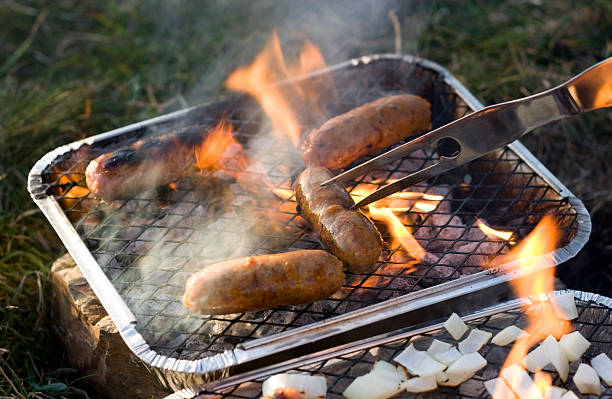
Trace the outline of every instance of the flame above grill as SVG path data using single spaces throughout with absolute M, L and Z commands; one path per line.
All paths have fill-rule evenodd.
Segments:
M 327 66 L 319 49 L 310 41 L 305 41 L 298 63 L 295 67 L 288 67 L 285 61 L 277 33 L 274 32 L 263 50 L 250 66 L 238 68 L 226 79 L 226 85 L 230 90 L 247 92 L 256 99 L 272 122 L 275 132 L 282 137 L 288 136 L 294 146 L 298 146 L 302 132 L 300 119 L 303 115 L 320 114 L 321 110 L 318 99 L 320 94 L 319 85 L 313 85 L 294 83 L 288 83 L 281 86 L 273 83 L 311 72 Z M 330 77 L 329 82 L 333 84 Z
M 545 294 L 553 290 L 554 280 L 554 268 L 543 255 L 553 252 L 561 235 L 561 231 L 551 216 L 545 216 L 530 234 L 507 254 L 498 259 L 493 263 L 498 264 L 517 262 L 521 271 L 528 271 L 534 268 L 538 268 L 535 272 L 522 279 L 512 280 L 511 283 L 518 297 L 532 297 Z M 524 369 L 521 361 L 527 354 L 530 347 L 539 342 L 546 336 L 551 335 L 558 339 L 565 334 L 571 331 L 571 324 L 566 320 L 559 318 L 549 302 L 545 301 L 533 309 L 525 309 L 528 320 L 528 324 L 525 330 L 530 335 L 526 338 L 516 341 L 501 370 L 511 365 L 517 365 Z M 541 372 L 536 373 L 536 383 L 540 391 L 545 392 L 547 387 L 551 385 L 550 377 Z M 520 396 L 528 399 L 537 397 L 537 393 L 521 392 Z

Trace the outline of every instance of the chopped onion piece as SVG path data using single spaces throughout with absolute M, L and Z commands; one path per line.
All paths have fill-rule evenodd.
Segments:
M 562 397 L 567 391 L 565 388 L 554 386 L 547 386 L 546 389 L 545 396 L 544 394 L 545 399 L 561 399 Z
M 539 345 L 527 355 L 522 359 L 522 363 L 525 368 L 534 373 L 536 370 L 543 369 L 550 362 L 543 349 L 541 345 Z
M 324 376 L 314 376 L 307 374 L 292 374 L 284 373 L 273 375 L 264 381 L 262 387 L 262 395 L 267 398 L 271 398 L 279 390 L 290 388 L 294 389 L 300 394 L 302 399 L 306 399 L 325 398 L 327 389 L 326 380 Z
M 436 376 L 434 375 L 429 376 L 412 378 L 403 382 L 402 387 L 408 392 L 415 393 L 428 392 L 437 389 Z
M 541 344 L 544 352 L 557 371 L 562 381 L 566 383 L 569 372 L 569 363 L 564 351 L 558 341 L 550 334 Z
M 434 339 L 429 347 L 426 352 L 431 356 L 434 356 L 435 354 L 445 352 L 452 348 L 454 345 Z
M 562 399 L 579 399 L 573 391 L 569 390 L 560 398 Z
M 578 312 L 575 303 L 575 298 L 573 293 L 569 292 L 564 294 L 556 296 L 551 297 L 550 301 L 557 316 L 564 319 L 568 320 L 572 320 L 578 317 Z
M 460 342 L 459 341 L 458 347 L 459 351 L 463 354 L 478 352 L 484 345 L 488 342 L 492 335 L 492 333 L 487 331 L 476 329 L 472 329 L 469 334 L 467 338 Z
M 466 325 L 456 313 L 453 313 L 444 323 L 444 327 L 455 340 L 459 340 L 465 333 L 468 329 L 467 325 Z
M 495 335 L 490 343 L 500 346 L 505 346 L 517 340 L 518 339 L 527 337 L 529 334 L 523 330 L 513 325 L 512 325 L 505 328 Z
M 564 335 L 559 342 L 560 345 L 565 353 L 566 356 L 569 361 L 574 361 L 580 359 L 581 357 L 591 344 L 587 339 L 582 336 L 580 332 L 576 331 L 572 333 Z
M 462 355 L 459 359 L 450 365 L 446 371 L 449 380 L 439 385 L 452 386 L 456 386 L 472 377 L 479 370 L 486 366 L 487 362 L 485 358 L 481 356 L 478 352 L 471 353 Z
M 517 397 L 514 393 L 508 386 L 502 378 L 495 378 L 484 382 L 484 386 L 487 391 L 492 397 L 494 399 L 514 399 Z
M 534 382 L 526 371 L 518 365 L 514 364 L 503 369 L 500 374 L 513 391 L 521 398 L 539 399 L 543 399 L 542 395 Z
M 421 376 L 435 375 L 437 373 L 444 370 L 447 366 L 432 358 L 424 351 L 417 351 L 411 343 L 409 347 L 394 358 L 395 361 L 405 367 L 411 374 Z
M 342 395 L 348 399 L 387 399 L 400 393 L 403 389 L 400 382 L 386 379 L 375 373 L 368 373 L 355 379 L 346 389 Z
M 591 361 L 591 365 L 599 375 L 604 382 L 609 386 L 612 386 L 612 360 L 605 353 L 601 353 L 595 357 Z
M 433 355 L 436 360 L 448 366 L 460 358 L 463 355 L 455 348 L 453 347 L 447 351 L 440 353 L 435 354 Z
M 583 363 L 579 365 L 579 366 L 574 376 L 573 375 L 573 380 L 580 393 L 585 394 L 590 394 L 601 395 L 601 390 L 599 376 L 592 367 Z
M 444 372 L 443 371 L 441 372 L 435 374 L 437 375 L 435 375 L 437 383 L 441 385 L 442 384 L 443 384 L 450 380 L 449 379 L 448 375 Z
M 387 362 L 383 361 L 377 361 L 372 369 L 370 373 L 377 374 L 381 378 L 400 383 L 408 378 L 403 370 Z
M 469 379 L 473 376 L 465 375 L 449 375 L 445 373 L 444 372 L 445 378 L 445 380 L 443 380 L 437 379 L 440 386 L 456 387 L 458 386 Z

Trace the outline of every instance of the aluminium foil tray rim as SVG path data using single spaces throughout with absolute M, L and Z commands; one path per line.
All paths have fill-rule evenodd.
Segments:
M 442 322 L 421 327 L 409 327 L 346 344 L 320 352 L 314 355 L 307 355 L 250 372 L 234 376 L 222 381 L 215 381 L 184 389 L 175 392 L 163 399 L 191 399 L 204 390 L 213 391 L 219 391 L 260 378 L 317 363 L 358 351 L 380 346 L 395 341 L 444 328 Z M 522 306 L 527 306 L 549 298 L 568 293 L 573 293 L 575 299 L 585 302 L 590 302 L 612 309 L 612 299 L 599 294 L 568 289 L 563 289 L 526 298 L 517 298 L 478 310 L 460 317 L 466 322 L 520 308 Z
M 59 147 L 43 156 L 33 167 L 28 176 L 28 189 L 33 199 L 54 228 L 116 326 L 130 350 L 147 365 L 167 371 L 198 375 L 215 372 L 222 372 L 230 367 L 267 356 L 285 350 L 326 338 L 439 302 L 485 289 L 525 275 L 510 264 L 444 283 L 329 319 L 270 336 L 239 344 L 235 349 L 197 360 L 183 360 L 160 355 L 152 349 L 135 327 L 136 319 L 85 245 L 55 198 L 46 194 L 42 178 L 44 171 L 58 157 L 70 151 L 144 127 L 177 118 L 204 104 L 185 109 L 122 127 Z M 564 198 L 568 200 L 577 214 L 577 233 L 573 240 L 565 246 L 541 257 L 555 265 L 574 257 L 585 244 L 591 232 L 591 220 L 582 202 L 568 189 L 518 141 L 507 146 Z M 410 63 L 436 72 L 474 112 L 484 107 L 473 94 L 446 69 L 434 62 L 411 55 L 380 54 L 356 58 L 307 75 L 314 76 L 321 73 L 387 60 Z M 534 267 L 531 272 L 539 269 Z

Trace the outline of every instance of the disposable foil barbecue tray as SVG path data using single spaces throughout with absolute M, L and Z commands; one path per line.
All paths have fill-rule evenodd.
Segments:
M 412 343 L 418 350 L 426 350 L 434 339 L 456 345 L 457 343 L 442 327 L 442 319 L 432 324 L 413 326 L 390 333 L 371 337 L 307 356 L 227 379 L 180 391 L 170 395 L 165 399 L 257 399 L 261 397 L 263 381 L 271 375 L 284 372 L 323 375 L 327 382 L 327 399 L 343 399 L 342 393 L 354 379 L 369 372 L 375 362 L 381 360 L 395 364 L 393 359 Z M 591 359 L 601 353 L 612 356 L 610 344 L 612 340 L 612 299 L 595 294 L 570 290 L 575 295 L 578 316 L 572 323 L 572 331 L 579 331 L 591 344 L 579 361 L 571 362 L 569 379 L 563 384 L 552 364 L 544 367 L 544 371 L 552 377 L 552 385 L 564 387 L 578 394 L 578 390 L 572 380 L 579 363 L 589 363 Z M 507 326 L 514 325 L 524 329 L 528 325 L 525 309 L 536 315 L 538 304 L 553 296 L 563 294 L 568 291 L 555 291 L 547 295 L 512 300 L 460 316 L 468 326 L 496 334 Z M 497 377 L 513 344 L 501 347 L 488 342 L 479 352 L 487 361 L 487 366 L 471 378 L 457 387 L 439 387 L 435 391 L 423 394 L 402 393 L 398 398 L 490 398 L 484 387 L 483 382 Z M 601 398 L 612 398 L 612 388 L 601 382 Z
M 290 185 L 305 166 L 288 150 L 260 137 L 273 129 L 257 103 L 248 96 L 236 96 L 151 119 L 60 147 L 44 156 L 33 168 L 29 177 L 29 192 L 49 220 L 113 320 L 130 349 L 175 388 L 184 386 L 187 373 L 194 383 L 222 377 L 357 339 L 365 333 L 381 333 L 436 317 L 436 304 L 461 299 L 465 312 L 496 303 L 510 295 L 505 282 L 522 276 L 512 264 L 485 270 L 481 266 L 507 251 L 512 244 L 528 234 L 543 216 L 550 213 L 560 222 L 563 236 L 556 251 L 543 255 L 556 265 L 577 254 L 590 234 L 590 219 L 582 203 L 518 142 L 465 166 L 413 187 L 409 190 L 439 196 L 432 210 L 413 209 L 400 219 L 427 253 L 419 262 L 407 255 L 381 226 L 386 246 L 375 271 L 367 274 L 347 274 L 343 288 L 327 299 L 308 304 L 223 316 L 204 316 L 191 313 L 181 302 L 185 282 L 191 274 L 207 264 L 240 256 L 322 247 L 298 213 Z M 162 135 L 187 126 L 214 127 L 223 118 L 233 126 L 236 140 L 259 157 L 260 168 L 252 176 L 266 175 L 271 191 L 290 194 L 276 199 L 275 207 L 262 209 L 250 202 L 249 193 L 228 182 L 222 196 L 212 182 L 187 176 L 166 187 L 139 193 L 127 200 L 101 201 L 88 194 L 83 172 L 91 159 L 148 135 Z M 483 107 L 448 71 L 433 62 L 409 56 L 381 55 L 355 59 L 283 84 L 310 83 L 319 88 L 321 111 L 328 118 L 383 96 L 404 93 L 420 94 L 431 103 L 433 129 Z M 347 185 L 348 191 L 366 186 L 374 189 L 424 166 L 435 156 L 421 151 Z M 477 227 L 478 220 L 513 233 L 512 241 L 487 238 Z M 302 132 L 315 128 L 322 122 L 302 117 Z

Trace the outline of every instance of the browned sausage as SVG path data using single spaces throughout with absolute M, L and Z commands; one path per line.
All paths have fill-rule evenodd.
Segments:
M 192 311 L 207 314 L 226 314 L 271 308 L 283 305 L 291 305 L 314 301 L 326 298 L 340 288 L 344 279 L 342 264 L 336 257 L 322 250 L 301 250 L 285 253 L 247 257 L 221 262 L 200 270 L 189 278 L 186 284 L 183 302 Z
M 296 184 L 296 198 L 301 209 L 301 212 L 319 236 L 326 247 L 347 266 L 348 270 L 355 273 L 369 272 L 373 270 L 382 251 L 382 237 L 374 225 L 363 213 L 349 209 L 354 205 L 354 201 L 344 188 L 337 184 L 330 184 L 322 188 L 320 184 L 333 176 L 329 170 L 319 167 L 307 168 L 299 177 Z
M 386 97 L 367 103 L 344 114 L 334 117 L 308 135 L 301 146 L 302 158 L 307 165 L 314 166 L 321 166 L 333 169 L 338 169 L 348 165 L 357 159 L 374 151 L 385 148 L 430 127 L 431 112 L 429 102 L 418 96 L 406 94 Z
M 189 127 L 178 131 L 159 136 L 144 138 L 112 152 L 103 154 L 92 160 L 87 167 L 85 174 L 87 185 L 93 196 L 109 200 L 128 198 L 136 193 L 162 185 L 167 184 L 185 174 L 187 168 L 195 164 L 194 148 L 206 138 L 206 130 L 200 127 Z

